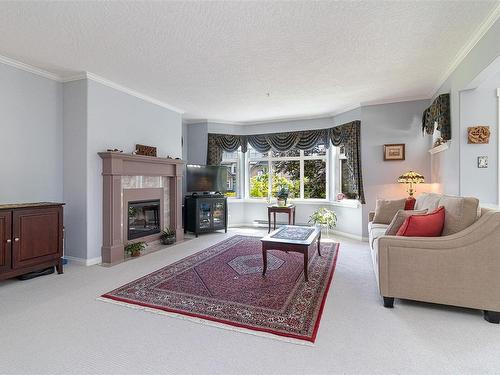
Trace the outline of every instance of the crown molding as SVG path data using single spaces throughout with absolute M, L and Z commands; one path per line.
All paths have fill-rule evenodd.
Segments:
M 360 106 L 362 107 L 367 106 L 378 105 L 389 104 L 393 104 L 397 103 L 414 101 L 425 100 L 430 100 L 431 96 L 415 96 L 413 97 L 393 98 L 377 100 L 362 102 Z
M 12 59 L 2 55 L 0 55 L 0 63 L 2 63 L 27 72 L 49 79 L 54 81 L 61 82 L 61 77 L 57 75 L 47 71 L 25 63 Z
M 84 72 L 71 76 L 66 77 L 58 75 L 25 63 L 0 55 L 0 63 L 2 63 L 13 67 L 57 82 L 64 83 L 85 79 L 89 79 L 125 93 L 143 100 L 181 114 L 185 113 L 185 111 L 154 98 L 99 76 L 89 72 Z
M 435 96 L 439 89 L 455 70 L 470 52 L 493 25 L 500 17 L 500 1 L 494 8 L 490 14 L 476 30 L 472 36 L 466 44 L 461 48 L 448 68 L 441 77 L 441 78 L 433 89 L 429 94 L 431 98 Z
M 129 88 L 121 85 L 92 73 L 86 71 L 85 78 L 104 85 L 114 89 L 125 93 L 143 100 L 162 107 L 171 110 L 180 114 L 184 114 L 186 112 L 183 110 L 156 99 Z

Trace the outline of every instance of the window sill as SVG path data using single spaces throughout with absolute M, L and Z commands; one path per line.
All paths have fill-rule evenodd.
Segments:
M 355 208 L 359 208 L 360 204 L 358 200 L 350 199 L 346 199 L 339 201 L 331 201 L 319 199 L 294 199 L 287 202 L 291 204 L 302 205 L 326 205 L 342 207 Z M 247 199 L 237 198 L 228 198 L 228 204 L 248 203 L 266 205 L 271 205 L 267 201 L 263 199 L 251 198 Z M 276 202 L 272 202 L 273 204 Z

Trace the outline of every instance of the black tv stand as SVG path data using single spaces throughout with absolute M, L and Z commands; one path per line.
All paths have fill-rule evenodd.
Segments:
M 200 195 L 194 193 L 185 197 L 184 206 L 184 234 L 188 231 L 195 233 L 197 238 L 199 234 L 212 232 L 224 229 L 227 234 L 227 198 L 221 194 L 216 194 L 204 193 Z

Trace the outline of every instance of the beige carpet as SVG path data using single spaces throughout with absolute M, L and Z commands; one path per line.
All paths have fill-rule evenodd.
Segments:
M 478 311 L 396 300 L 394 310 L 384 309 L 377 292 L 367 244 L 342 238 L 334 238 L 342 243 L 332 286 L 329 293 L 315 346 L 306 347 L 153 314 L 97 301 L 96 296 L 204 248 L 236 233 L 265 233 L 250 229 L 233 230 L 229 233 L 205 235 L 187 242 L 111 268 L 68 266 L 63 276 L 52 275 L 24 282 L 13 280 L 0 283 L 0 374 L 289 374 L 498 374 L 500 370 L 500 326 L 486 323 Z

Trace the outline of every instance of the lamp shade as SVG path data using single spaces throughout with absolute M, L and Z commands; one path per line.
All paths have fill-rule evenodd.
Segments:
M 398 183 L 415 184 L 424 183 L 425 181 L 424 176 L 416 172 L 413 171 L 409 171 L 405 173 L 398 177 L 397 181 Z

